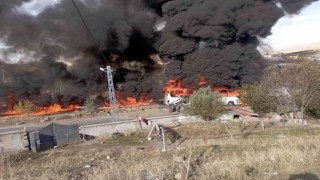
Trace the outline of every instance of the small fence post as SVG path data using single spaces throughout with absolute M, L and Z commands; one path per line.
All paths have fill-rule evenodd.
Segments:
M 166 150 L 165 138 L 163 126 L 160 127 L 161 130 L 163 143 L 163 147 L 162 152 L 165 152 Z
M 141 130 L 143 130 L 141 121 L 140 116 L 137 116 L 137 119 L 139 123 L 140 129 Z

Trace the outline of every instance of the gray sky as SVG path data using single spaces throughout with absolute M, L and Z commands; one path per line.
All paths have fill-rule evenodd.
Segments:
M 271 50 L 278 51 L 290 49 L 294 49 L 301 48 L 303 49 L 308 47 L 318 45 L 318 48 L 320 48 L 320 1 L 318 1 L 305 8 L 297 15 L 286 16 L 280 19 L 272 29 L 272 35 L 262 41 L 267 44 L 271 47 Z

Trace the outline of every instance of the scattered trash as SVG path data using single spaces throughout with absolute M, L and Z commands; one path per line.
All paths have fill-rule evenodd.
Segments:
M 124 134 L 119 132 L 116 132 L 112 134 L 112 138 L 116 138 L 124 136 Z
M 100 144 L 104 144 L 103 140 Z
M 272 172 L 266 173 L 268 172 L 264 172 L 265 175 L 270 175 L 274 176 L 278 175 L 278 172 Z
M 94 136 L 83 134 L 81 132 L 80 137 L 82 140 L 85 140 L 87 141 L 95 139 L 97 137 Z
M 186 161 L 186 157 L 179 156 L 175 156 L 174 159 L 175 162 L 180 162 L 178 163 Z
M 283 139 L 287 137 L 283 135 L 278 135 L 274 137 L 276 140 L 281 139 Z
M 84 168 L 88 168 L 93 167 L 89 164 L 87 165 L 85 165 Z
M 90 161 L 94 161 L 95 159 L 96 158 L 91 158 Z
M 270 157 L 271 162 L 272 161 L 276 161 L 276 158 L 272 157 Z
M 107 156 L 107 159 L 111 159 L 111 157 L 109 156 Z
M 176 173 L 178 174 L 175 174 L 174 178 L 177 180 L 181 180 L 182 178 L 182 174 L 180 173 Z
M 143 175 L 143 179 L 146 180 L 154 180 L 156 177 L 157 176 L 152 173 L 147 171 L 145 171 Z
M 59 146 L 55 146 L 52 148 L 56 149 L 60 147 Z
M 17 122 L 16 125 L 20 125 L 25 124 L 25 122 Z

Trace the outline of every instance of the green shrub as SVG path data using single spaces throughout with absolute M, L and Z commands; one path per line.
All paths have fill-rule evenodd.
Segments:
M 195 115 L 199 116 L 205 120 L 211 120 L 217 117 L 222 114 L 225 110 L 224 105 L 221 100 L 221 97 L 218 92 L 212 92 L 211 88 L 209 87 L 204 87 L 199 89 L 197 93 L 190 97 L 189 104 L 184 110 L 185 114 Z

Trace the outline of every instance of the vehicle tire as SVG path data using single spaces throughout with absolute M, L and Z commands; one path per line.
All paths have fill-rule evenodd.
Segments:
M 232 106 L 236 105 L 235 104 L 233 101 L 229 101 L 227 104 L 227 105 Z
M 176 111 L 179 112 L 180 112 L 181 108 L 181 105 L 179 105 L 176 107 Z
M 175 111 L 176 109 L 174 105 L 170 105 L 169 108 L 169 112 L 171 113 Z

